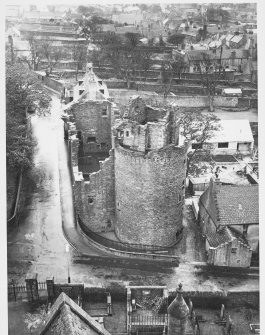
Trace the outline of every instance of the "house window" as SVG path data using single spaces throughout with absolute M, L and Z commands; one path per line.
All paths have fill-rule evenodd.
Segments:
M 79 86 L 83 84 L 83 81 L 79 81 Z
M 102 110 L 102 116 L 107 116 L 107 108 L 106 108 Z
M 104 94 L 104 89 L 100 89 L 99 91 L 103 94 Z
M 129 131 L 126 131 L 126 137 L 130 136 L 129 135 Z
M 222 142 L 218 143 L 218 148 L 228 148 L 229 143 L 227 142 Z
M 231 253 L 236 253 L 237 252 L 237 248 L 233 247 L 231 249 Z
M 84 91 L 85 90 L 79 90 L 79 95 L 81 95 Z
M 80 140 L 82 140 L 82 132 L 79 130 L 77 133 L 77 138 Z
M 192 149 L 202 149 L 202 143 L 192 143 Z
M 87 137 L 87 143 L 94 142 L 96 142 L 96 137 Z

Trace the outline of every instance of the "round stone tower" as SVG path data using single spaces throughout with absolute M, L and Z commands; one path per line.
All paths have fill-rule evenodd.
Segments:
M 179 284 L 179 287 L 176 292 L 177 292 L 176 298 L 173 301 L 169 306 L 168 309 L 168 335 L 185 335 L 186 333 L 187 324 L 187 320 L 189 312 L 189 309 L 182 295 L 182 286 L 183 285 Z
M 115 147 L 115 198 L 116 214 L 115 231 L 118 238 L 123 242 L 138 244 L 144 244 L 152 246 L 170 246 L 174 244 L 181 231 L 182 225 L 186 170 L 186 146 L 178 144 L 178 124 L 175 116 L 166 111 L 151 110 L 144 113 L 142 105 L 136 104 L 137 117 L 130 111 L 131 118 L 126 118 L 118 121 L 114 127 Z

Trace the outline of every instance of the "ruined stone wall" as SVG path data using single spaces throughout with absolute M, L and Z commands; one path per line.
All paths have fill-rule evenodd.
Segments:
M 184 189 L 186 165 L 186 150 L 184 147 L 180 148 L 173 145 L 151 152 L 147 156 L 143 153 L 129 150 L 122 147 L 117 144 L 115 148 L 115 183 L 116 205 L 116 217 L 115 232 L 119 239 L 124 242 L 142 244 L 167 246 L 172 245 L 176 240 L 176 233 L 182 226 L 182 211 L 184 200 Z
M 146 148 L 146 135 L 147 125 L 140 125 L 135 122 L 128 121 L 126 127 L 124 127 L 123 132 L 123 145 L 131 147 L 132 149 L 144 152 Z
M 99 232 L 114 231 L 115 202 L 114 179 L 114 166 L 113 151 L 110 151 L 110 157 L 101 162 L 100 163 L 100 170 L 94 173 L 90 174 L 90 180 L 86 181 L 81 177 L 76 176 L 73 188 L 74 197 L 76 210 L 82 221 L 89 229 L 95 232 Z
M 151 122 L 147 124 L 147 148 L 152 150 L 154 149 L 158 149 L 164 147 L 167 143 L 168 134 L 167 129 L 167 125 L 160 122 L 158 123 L 152 122 L 151 124 Z
M 101 101 L 83 100 L 72 106 L 71 111 L 74 117 L 76 124 L 76 129 L 82 132 L 83 144 L 84 153 L 86 154 L 90 152 L 109 151 L 111 148 L 111 103 L 106 100 Z M 95 136 L 95 142 L 93 139 Z
M 224 243 L 219 246 L 214 250 L 212 250 L 213 255 L 211 255 L 211 260 L 208 259 L 208 262 L 216 266 L 220 266 L 241 267 L 249 267 L 251 262 L 252 252 L 251 248 L 245 244 L 244 244 L 237 239 L 234 239 L 234 240 L 228 243 Z M 231 253 L 231 251 L 233 247 L 235 252 Z
M 146 104 L 143 99 L 139 96 L 132 96 L 129 101 L 128 106 L 126 112 L 127 116 L 131 121 L 135 121 L 140 124 L 146 122 Z

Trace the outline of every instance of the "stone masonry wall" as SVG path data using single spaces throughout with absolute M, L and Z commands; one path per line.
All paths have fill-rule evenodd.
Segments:
M 145 101 L 147 105 L 152 105 L 169 103 L 173 103 L 177 106 L 181 107 L 202 108 L 209 107 L 209 101 L 207 96 L 199 95 L 195 95 L 191 96 L 189 91 L 186 95 L 177 96 L 179 95 L 171 96 L 173 95 L 168 95 L 166 99 L 162 96 L 154 93 L 153 94 L 151 89 L 150 91 L 141 92 L 141 95 Z M 245 98 L 218 96 L 214 96 L 214 103 L 215 107 L 236 108 L 257 108 L 257 98 Z M 128 91 L 124 91 L 122 96 L 117 92 L 113 90 L 110 90 L 110 95 L 114 97 L 115 99 L 119 98 L 119 103 L 123 104 L 127 104 L 132 94 L 128 89 Z
M 114 183 L 114 166 L 113 151 L 110 151 L 110 157 L 101 162 L 100 163 L 100 170 L 94 173 L 90 174 L 90 181 L 84 181 L 82 173 L 78 171 L 78 167 L 74 165 L 75 161 L 74 157 L 77 157 L 77 153 L 78 147 L 75 142 L 79 140 L 70 139 L 69 144 L 71 148 L 72 165 L 74 180 L 73 188 L 74 200 L 76 212 L 80 217 L 83 223 L 91 230 L 95 232 L 99 232 L 114 231 L 115 200 Z
M 108 152 L 111 148 L 111 104 L 108 100 L 99 101 L 85 100 L 72 105 L 71 111 L 74 117 L 76 124 L 76 128 L 82 132 L 84 154 L 91 152 L 98 152 L 102 149 Z M 91 143 L 91 138 L 95 137 L 97 141 Z
M 115 232 L 119 239 L 124 242 L 142 244 L 167 246 L 172 245 L 176 240 L 176 233 L 182 226 L 182 211 L 184 199 L 184 187 L 186 166 L 186 149 L 171 145 L 161 149 L 153 151 L 146 155 L 144 153 L 132 151 L 124 148 L 116 144 L 115 151 L 115 181 L 116 203 L 116 219 Z

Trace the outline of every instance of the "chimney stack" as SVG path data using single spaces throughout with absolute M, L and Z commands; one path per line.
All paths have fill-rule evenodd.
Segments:
M 222 183 L 221 182 L 219 178 L 217 177 L 216 176 L 214 183 L 214 189 L 216 193 L 219 193 L 221 188 Z

